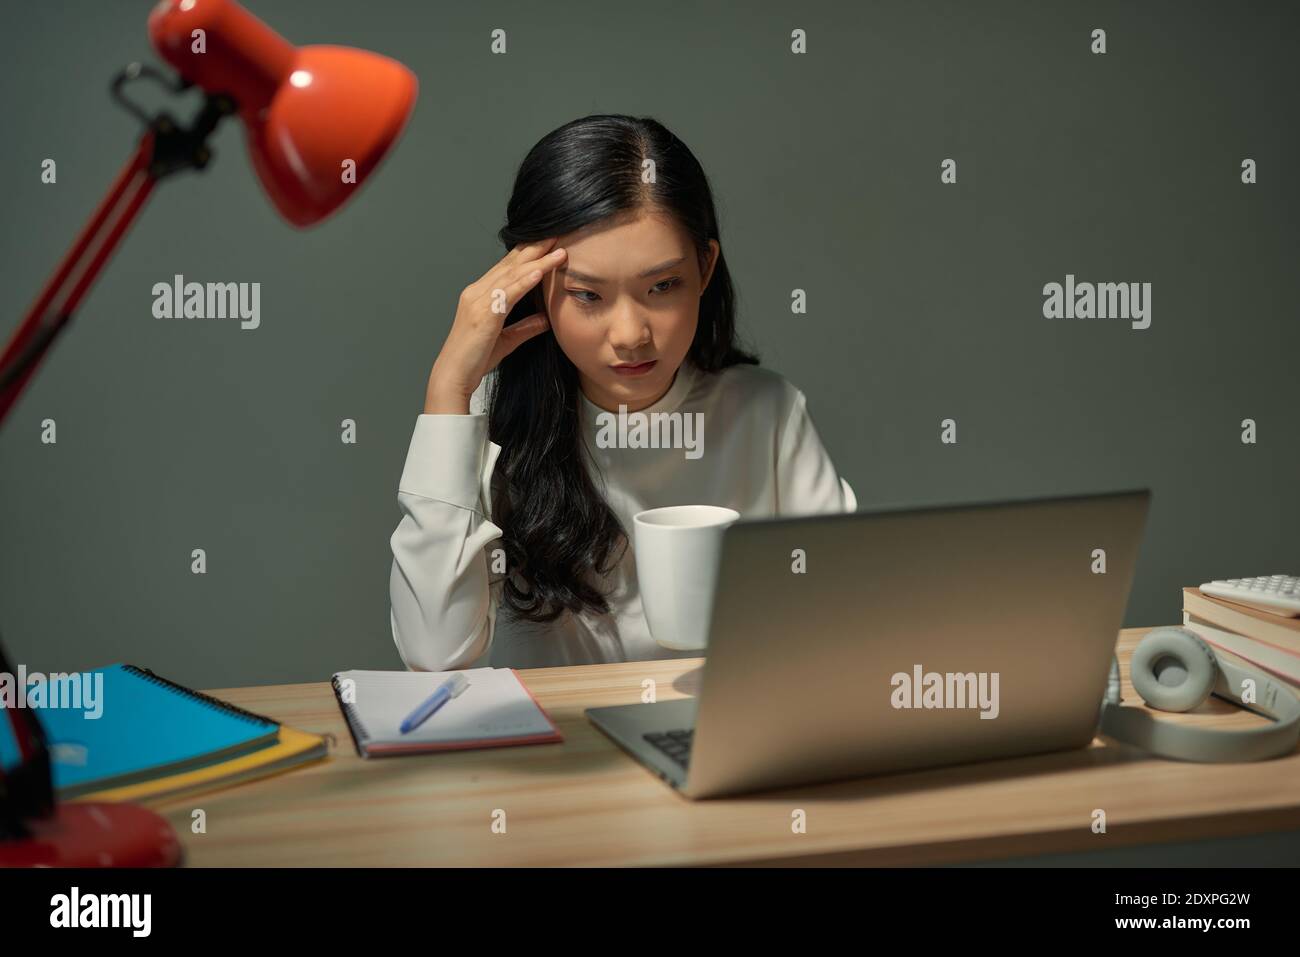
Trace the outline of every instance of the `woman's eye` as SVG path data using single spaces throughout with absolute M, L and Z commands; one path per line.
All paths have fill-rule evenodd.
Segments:
M 591 291 L 570 289 L 565 291 L 577 302 L 585 306 L 590 306 L 599 300 L 599 296 Z M 680 277 L 673 277 L 657 283 L 652 287 L 652 291 L 661 295 L 668 292 L 680 283 Z M 594 297 L 589 299 L 585 296 Z

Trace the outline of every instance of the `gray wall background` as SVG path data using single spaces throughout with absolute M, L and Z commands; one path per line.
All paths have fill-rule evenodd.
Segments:
M 314 2 L 255 2 L 252 9 L 297 44 L 342 42 L 398 57 L 420 76 L 421 96 L 404 140 L 355 202 L 320 227 L 301 233 L 281 222 L 256 183 L 235 123 L 217 133 L 213 167 L 165 182 L 0 433 L 0 627 L 13 657 L 36 670 L 72 670 L 129 660 L 196 687 L 322 680 L 339 668 L 400 668 L 389 631 L 387 587 L 398 478 L 430 365 L 450 325 L 458 292 L 502 254 L 494 241 L 517 162 L 546 131 L 592 111 L 655 115 L 697 153 L 716 187 L 725 252 L 740 294 L 742 333 L 765 361 L 804 389 L 825 442 L 865 508 L 1151 486 L 1154 502 L 1126 626 L 1180 622 L 1180 588 L 1217 577 L 1298 571 L 1297 245 L 1296 6 L 1279 3 L 783 3 L 707 4 Z M 150 2 L 63 0 L 10 11 L 0 35 L 0 328 L 7 336 L 133 146 L 139 131 L 106 95 L 114 71 L 133 58 L 157 63 L 143 29 Z M 1041 318 L 1042 286 L 1070 273 L 1080 280 L 1153 282 L 1153 325 Z M 153 319 L 151 286 L 179 272 L 188 280 L 261 282 L 262 325 Z M 939 421 L 958 418 L 959 445 L 940 445 Z M 789 315 L 792 288 L 808 289 L 810 314 Z M 939 184 L 943 158 L 959 161 L 958 185 Z M 489 54 L 494 27 L 508 30 L 509 54 Z M 1241 445 L 1239 422 L 1257 419 L 1259 444 Z M 339 442 L 341 419 L 358 420 L 359 444 Z M 58 445 L 40 444 L 40 420 L 57 420 Z M 791 55 L 789 34 L 807 29 L 810 53 Z M 1239 182 L 1243 157 L 1258 161 L 1258 185 Z M 1089 52 L 1092 28 L 1107 29 L 1109 53 Z M 190 573 L 192 548 L 207 549 L 208 574 Z M 44 158 L 58 161 L 57 185 L 39 182 Z

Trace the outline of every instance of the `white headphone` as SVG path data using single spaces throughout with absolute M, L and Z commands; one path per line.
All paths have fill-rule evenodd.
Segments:
M 1273 719 L 1275 723 L 1266 727 L 1233 730 L 1199 728 L 1160 720 L 1143 710 L 1121 706 L 1118 658 L 1113 659 L 1107 692 L 1100 714 L 1100 733 L 1166 758 L 1202 762 L 1243 762 L 1263 760 L 1291 753 L 1300 739 L 1300 698 L 1280 681 L 1263 672 L 1245 668 L 1221 658 L 1200 636 L 1185 628 L 1164 627 L 1149 632 L 1137 645 L 1130 664 L 1130 677 L 1134 688 L 1151 708 L 1177 713 L 1194 709 L 1212 694 Z

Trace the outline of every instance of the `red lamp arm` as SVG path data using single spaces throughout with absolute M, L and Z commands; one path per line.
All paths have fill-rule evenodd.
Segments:
M 0 425 L 25 387 L 54 340 L 71 319 L 76 309 L 148 199 L 156 180 L 150 171 L 154 150 L 154 132 L 148 129 L 142 137 L 137 150 L 118 175 L 106 195 L 25 316 L 0 357 Z

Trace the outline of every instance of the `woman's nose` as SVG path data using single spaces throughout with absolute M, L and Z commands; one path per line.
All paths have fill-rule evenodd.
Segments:
M 650 326 L 645 320 L 637 315 L 636 309 L 623 309 L 613 321 L 609 333 L 610 344 L 616 349 L 632 351 L 642 347 L 646 343 L 650 341 Z

